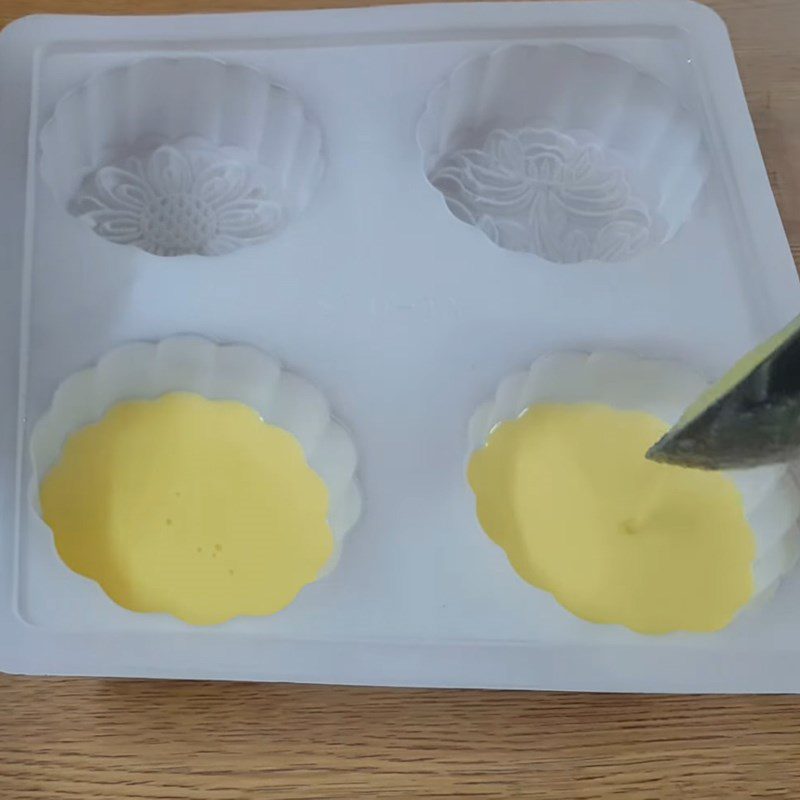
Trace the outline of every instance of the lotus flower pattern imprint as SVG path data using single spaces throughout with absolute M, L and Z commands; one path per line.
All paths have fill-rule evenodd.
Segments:
M 444 196 L 450 209 L 458 218 L 479 228 L 495 243 L 507 249 L 535 253 L 551 262 L 574 263 L 588 260 L 619 261 L 631 258 L 656 241 L 658 234 L 645 204 L 634 196 L 623 169 L 611 163 L 599 148 L 591 144 L 584 144 L 556 131 L 530 128 L 515 130 L 495 130 L 488 137 L 483 148 L 459 150 L 446 157 L 429 176 L 431 182 Z
M 160 146 L 141 156 L 130 156 L 120 163 L 100 167 L 87 178 L 80 193 L 73 201 L 75 213 L 88 219 L 98 234 L 115 243 L 134 245 L 148 252 L 163 256 L 190 254 L 211 256 L 224 254 L 244 246 L 265 240 L 283 225 L 282 207 L 273 200 L 254 166 L 232 157 L 228 152 L 195 137 Z

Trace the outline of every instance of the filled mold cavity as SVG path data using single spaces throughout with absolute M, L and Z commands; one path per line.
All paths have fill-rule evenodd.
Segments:
M 113 601 L 130 611 L 167 613 L 193 625 L 219 624 L 237 616 L 265 616 L 290 605 L 304 586 L 330 573 L 338 562 L 344 540 L 361 514 L 361 496 L 356 480 L 356 448 L 347 431 L 333 419 L 324 396 L 306 380 L 284 370 L 278 362 L 250 346 L 217 344 L 195 337 L 177 337 L 154 344 L 131 344 L 110 352 L 96 366 L 69 377 L 58 389 L 50 408 L 34 428 L 31 440 L 32 476 L 29 493 L 33 510 L 51 530 L 58 557 L 75 573 L 96 581 Z
M 552 595 L 564 608 L 588 622 L 623 625 L 638 633 L 712 632 L 727 626 L 743 608 L 770 597 L 780 580 L 796 563 L 800 546 L 796 522 L 800 513 L 800 490 L 785 464 L 738 472 L 715 473 L 667 466 L 646 460 L 645 452 L 708 384 L 703 377 L 682 364 L 608 352 L 592 354 L 558 353 L 540 357 L 528 371 L 510 376 L 500 386 L 494 398 L 479 408 L 471 420 L 468 479 L 475 495 L 477 519 L 486 535 L 504 551 L 513 570 L 529 584 Z
M 465 62 L 432 92 L 417 129 L 425 174 L 457 218 L 476 227 L 501 248 L 534 254 L 553 263 L 575 263 L 587 261 L 618 262 L 628 260 L 672 237 L 687 218 L 708 177 L 708 160 L 700 127 L 692 114 L 681 105 L 667 86 L 624 60 L 564 44 L 552 45 L 513 45 Z
M 321 130 L 298 97 L 252 68 L 205 58 L 153 58 L 101 72 L 61 100 L 40 133 L 41 173 L 61 208 L 86 222 L 98 235 L 116 244 L 131 245 L 159 256 L 222 255 L 270 239 L 307 206 L 320 180 L 324 166 Z

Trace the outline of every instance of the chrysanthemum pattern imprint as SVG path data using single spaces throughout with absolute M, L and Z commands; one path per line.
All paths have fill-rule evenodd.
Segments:
M 574 263 L 590 260 L 610 262 L 630 259 L 658 240 L 659 233 L 644 203 L 635 197 L 623 169 L 609 162 L 601 150 L 591 144 L 584 144 L 556 131 L 533 128 L 495 130 L 488 137 L 483 148 L 459 150 L 446 157 L 429 176 L 431 183 L 444 195 L 451 210 L 458 218 L 479 228 L 496 244 L 510 250 L 534 253 L 550 261 L 561 263 Z
M 231 158 L 229 154 L 202 140 L 188 139 L 158 147 L 143 155 L 130 156 L 120 163 L 101 167 L 88 177 L 80 193 L 73 201 L 76 213 L 88 219 L 98 234 L 115 243 L 133 245 L 153 254 L 164 256 L 191 254 L 211 256 L 229 253 L 243 246 L 264 241 L 283 226 L 282 207 L 275 201 L 252 165 Z

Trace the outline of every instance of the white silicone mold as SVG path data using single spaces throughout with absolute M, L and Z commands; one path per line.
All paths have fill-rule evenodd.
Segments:
M 624 60 L 564 44 L 550 45 L 513 45 L 463 63 L 432 92 L 417 129 L 427 179 L 442 194 L 450 211 L 459 219 L 479 228 L 497 245 L 514 251 L 531 252 L 551 262 L 572 263 L 594 260 L 613 262 L 630 259 L 672 237 L 685 221 L 707 178 L 708 161 L 699 127 L 666 86 Z
M 98 234 L 115 243 L 135 246 L 157 255 L 219 255 L 271 238 L 308 205 L 323 172 L 322 133 L 297 96 L 251 68 L 207 58 L 153 58 L 99 73 L 61 100 L 41 132 L 41 173 L 60 205 L 73 215 L 85 220 Z
M 600 403 L 622 410 L 636 410 L 650 413 L 671 425 L 675 423 L 685 409 L 708 385 L 708 381 L 695 371 L 678 362 L 646 359 L 620 352 L 601 352 L 589 354 L 567 352 L 550 354 L 537 358 L 528 371 L 513 374 L 501 383 L 493 399 L 478 408 L 469 423 L 469 443 L 472 451 L 484 446 L 492 430 L 503 421 L 515 419 L 528 407 L 540 403 Z M 752 602 L 769 598 L 782 577 L 794 566 L 800 554 L 800 537 L 796 521 L 800 515 L 800 489 L 786 465 L 727 472 L 741 492 L 747 517 L 755 536 L 757 550 L 753 568 L 756 589 Z
M 264 680 L 380 685 L 644 692 L 799 692 L 800 686 L 800 572 L 787 574 L 770 606 L 744 614 L 715 636 L 646 637 L 573 618 L 548 595 L 518 579 L 479 527 L 464 470 L 466 420 L 503 377 L 526 362 L 527 354 L 583 344 L 678 355 L 713 377 L 798 313 L 800 286 L 762 161 L 727 33 L 709 7 L 684 0 L 524 2 L 425 4 L 278 13 L 108 17 L 36 16 L 7 27 L 0 35 L 0 237 L 0 337 L 7 357 L 0 359 L 0 508 L 0 670 L 18 673 L 123 677 Z M 29 502 L 31 432 L 63 378 L 123 342 L 154 341 L 178 331 L 195 331 L 223 341 L 244 341 L 302 367 L 356 426 L 359 466 L 370 499 L 335 573 L 309 587 L 285 611 L 268 618 L 240 618 L 217 629 L 187 628 L 173 617 L 131 613 L 107 600 L 98 585 L 68 571 Z M 663 82 L 701 122 L 714 172 L 689 220 L 670 243 L 648 250 L 623 266 L 591 262 L 576 268 L 552 268 L 535 255 L 504 250 L 454 217 L 425 179 L 413 134 L 431 91 L 461 63 L 511 43 L 540 47 L 563 42 L 601 50 Z M 97 118 L 74 116 L 75 143 L 66 135 L 49 169 L 73 187 L 58 203 L 41 177 L 37 139 L 59 100 L 92 76 L 147 59 L 195 60 L 203 56 L 248 64 L 296 91 L 322 125 L 331 168 L 307 212 L 271 241 L 217 258 L 188 255 L 169 260 L 102 239 L 63 210 L 94 167 L 95 146 L 83 133 L 107 128 L 109 107 L 96 103 Z M 180 98 L 200 120 L 217 89 L 210 81 Z M 217 133 L 183 128 L 163 132 L 150 114 L 158 146 L 198 135 L 215 144 Z M 139 121 L 147 99 L 165 92 L 155 81 L 129 104 Z M 601 93 L 604 106 L 625 115 L 620 84 Z M 552 97 L 570 101 L 570 75 L 553 75 Z M 437 130 L 466 132 L 442 118 Z M 470 110 L 452 106 L 454 124 Z
M 284 369 L 279 362 L 253 347 L 242 345 L 219 345 L 202 338 L 181 336 L 166 339 L 158 343 L 133 343 L 111 351 L 93 367 L 72 375 L 59 386 L 49 409 L 33 428 L 30 445 L 33 473 L 29 488 L 29 501 L 41 520 L 38 489 L 41 480 L 58 459 L 64 444 L 71 433 L 100 419 L 115 404 L 128 399 L 149 399 L 174 391 L 194 392 L 210 399 L 239 401 L 255 409 L 265 421 L 282 428 L 297 437 L 311 468 L 325 481 L 329 494 L 329 524 L 335 543 L 334 551 L 318 577 L 329 574 L 338 563 L 344 539 L 360 517 L 362 501 L 355 474 L 357 461 L 356 448 L 348 432 L 334 420 L 324 395 L 306 380 Z

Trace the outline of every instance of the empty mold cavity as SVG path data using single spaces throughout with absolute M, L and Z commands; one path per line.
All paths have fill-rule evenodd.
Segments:
M 502 248 L 535 254 L 551 262 L 574 263 L 592 260 L 611 262 L 625 261 L 671 238 L 686 220 L 707 179 L 708 161 L 699 124 L 664 84 L 625 61 L 569 45 L 513 45 L 463 63 L 432 92 L 417 130 L 427 179 L 442 194 L 450 211 L 459 219 L 477 227 Z
M 61 100 L 41 132 L 41 173 L 59 204 L 110 242 L 134 246 L 159 256 L 220 255 L 270 239 L 307 206 L 323 172 L 322 133 L 298 97 L 252 68 L 205 58 L 153 58 L 101 72 Z

